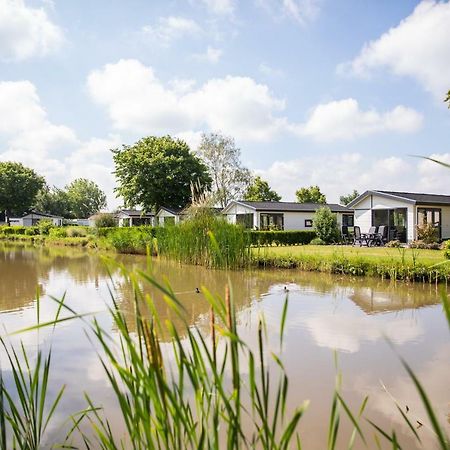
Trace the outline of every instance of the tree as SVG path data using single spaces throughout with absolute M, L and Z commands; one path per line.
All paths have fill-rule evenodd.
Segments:
M 67 197 L 70 205 L 71 214 L 75 217 L 80 218 L 86 218 L 106 207 L 107 203 L 105 193 L 100 189 L 96 183 L 90 180 L 81 178 L 75 180 L 65 187 Z
M 38 211 L 69 218 L 73 217 L 71 205 L 67 192 L 54 186 L 50 188 L 49 186 L 45 185 L 38 193 L 35 199 L 33 208 Z
M 347 195 L 344 195 L 340 196 L 340 203 L 343 205 L 348 205 L 348 204 L 359 196 L 359 194 L 357 190 L 353 190 L 353 192 Z
M 444 98 L 444 102 L 448 103 L 448 107 L 450 110 L 450 89 L 447 94 L 445 100 Z
M 280 201 L 281 197 L 278 193 L 271 189 L 267 181 L 258 176 L 253 179 L 251 184 L 248 187 L 244 195 L 244 200 L 251 201 Z
M 327 207 L 322 207 L 316 211 L 313 217 L 313 224 L 318 238 L 319 238 L 328 244 L 335 242 L 339 239 L 339 230 L 337 224 L 337 219 L 335 214 Z
M 200 145 L 199 144 L 198 153 L 206 165 L 212 180 L 212 189 L 220 206 L 224 207 L 233 199 L 240 199 L 244 194 L 251 180 L 251 175 L 248 169 L 242 166 L 240 159 L 241 153 L 240 149 L 237 147 L 233 138 L 218 133 L 202 134 Z
M 34 170 L 26 167 L 20 163 L 14 162 L 0 162 L 0 210 L 5 211 L 5 215 L 8 222 L 11 213 L 22 214 L 29 210 L 32 206 L 36 196 L 39 191 L 45 184 L 45 179 L 37 174 Z
M 326 199 L 325 195 L 321 192 L 319 187 L 317 186 L 304 187 L 297 190 L 296 193 L 297 203 L 313 203 L 326 204 Z
M 167 136 L 163 137 L 150 136 L 140 140 L 132 146 L 124 145 L 122 149 L 112 149 L 115 166 L 115 174 L 119 185 L 115 190 L 118 196 L 122 196 L 126 206 L 131 207 L 140 205 L 147 211 L 164 206 L 172 208 L 183 208 L 192 201 L 193 188 L 209 190 L 211 180 L 206 166 L 198 157 L 191 152 L 188 146 L 184 141 Z

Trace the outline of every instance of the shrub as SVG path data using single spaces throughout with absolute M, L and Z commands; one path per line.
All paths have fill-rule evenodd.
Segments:
M 401 242 L 398 240 L 392 240 L 388 242 L 387 242 L 385 246 L 391 248 L 400 248 L 401 246 Z
M 410 247 L 412 248 L 421 249 L 435 250 L 439 250 L 441 249 L 441 245 L 437 242 L 426 242 L 422 240 L 417 240 L 410 243 Z
M 444 255 L 447 259 L 450 259 L 450 240 L 448 240 L 443 243 Z
M 71 227 L 68 227 L 66 232 L 66 236 L 69 237 L 86 237 L 88 233 L 87 234 L 87 229 L 84 227 L 75 226 Z
M 250 235 L 250 239 L 251 245 L 259 246 L 282 245 L 305 245 L 310 243 L 316 236 L 315 231 L 311 230 L 289 231 L 255 231 L 253 230 L 248 232 Z
M 310 243 L 312 245 L 326 245 L 326 242 L 321 239 L 322 238 L 317 237 L 313 239 L 312 239 Z
M 438 242 L 439 238 L 438 233 L 438 229 L 431 224 L 424 224 L 422 225 L 418 225 L 417 228 L 417 235 L 418 241 L 422 241 L 426 244 L 430 244 Z
M 42 235 L 49 235 L 50 230 L 54 227 L 52 220 L 48 219 L 44 219 L 39 221 L 37 226 L 39 230 L 39 234 Z
M 102 214 L 98 214 L 95 220 L 95 227 L 98 228 L 109 228 L 114 227 L 116 226 L 116 222 L 112 214 L 104 213 L 100 213 Z
M 63 238 L 67 237 L 67 232 L 65 228 L 58 227 L 54 227 L 49 230 L 49 236 L 53 238 Z
M 340 233 L 337 224 L 337 219 L 335 214 L 327 207 L 323 207 L 316 211 L 313 218 L 313 222 L 317 236 L 318 237 L 328 244 L 338 241 Z

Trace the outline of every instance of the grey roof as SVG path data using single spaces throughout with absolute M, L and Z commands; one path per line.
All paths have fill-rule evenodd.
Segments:
M 450 204 L 450 195 L 420 193 L 402 192 L 390 191 L 378 190 L 375 192 L 380 192 L 386 194 L 404 198 L 410 200 L 412 200 L 420 204 Z
M 344 206 L 337 204 L 330 204 L 308 203 L 286 202 L 271 202 L 269 201 L 265 202 L 239 201 L 239 203 L 254 209 L 258 211 L 283 212 L 314 212 L 318 209 L 325 206 L 329 208 L 333 212 L 338 212 L 353 213 L 352 210 Z
M 46 213 L 33 210 L 26 213 L 21 217 L 24 218 L 31 215 L 36 215 L 44 217 L 60 219 L 64 218 L 62 216 L 58 216 L 47 213 Z
M 157 213 L 158 215 L 161 210 L 164 210 L 174 215 L 178 215 L 182 213 L 186 208 L 171 208 L 163 206 L 159 208 Z
M 151 212 L 145 212 L 141 210 L 123 209 L 119 211 L 118 214 L 122 214 L 121 213 L 130 217 L 146 218 L 153 217 L 155 213 Z
M 352 207 L 360 202 L 364 198 L 368 195 L 377 195 L 388 198 L 393 198 L 399 200 L 403 200 L 408 203 L 412 204 L 431 205 L 450 205 L 450 195 L 434 194 L 417 193 L 409 192 L 391 191 L 383 190 L 368 190 L 349 203 L 348 207 Z

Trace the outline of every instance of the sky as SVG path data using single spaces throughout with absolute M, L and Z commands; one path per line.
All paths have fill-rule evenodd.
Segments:
M 94 179 L 107 194 L 110 209 L 122 203 L 113 193 L 115 184 L 111 149 L 132 144 L 144 136 L 169 134 L 184 139 L 195 152 L 202 132 L 219 132 L 233 137 L 241 150 L 242 162 L 256 174 L 262 176 L 287 201 L 294 201 L 297 188 L 317 183 L 331 203 L 353 190 L 383 189 L 450 194 L 450 170 L 415 156 L 430 156 L 450 163 L 450 111 L 442 101 L 450 87 L 450 3 L 446 1 L 366 0 L 121 0 L 0 0 L 0 161 L 21 161 L 46 177 L 48 184 L 62 187 L 79 176 Z

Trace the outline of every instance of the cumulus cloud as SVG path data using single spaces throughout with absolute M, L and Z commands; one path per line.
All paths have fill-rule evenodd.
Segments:
M 375 40 L 366 44 L 354 60 L 338 67 L 338 71 L 351 73 L 361 76 L 368 76 L 376 69 L 385 67 L 397 75 L 412 77 L 420 83 L 424 89 L 434 94 L 440 100 L 449 87 L 450 73 L 450 18 L 450 3 L 424 0 L 414 9 L 411 15 L 402 20 L 397 26 L 392 28 Z
M 194 20 L 177 16 L 170 16 L 168 17 L 160 17 L 156 24 L 143 26 L 140 33 L 143 39 L 148 39 L 159 42 L 161 45 L 168 46 L 175 40 L 188 36 L 197 35 L 201 33 L 202 29 Z
M 19 161 L 28 166 L 33 168 L 46 177 L 48 182 L 62 187 L 76 177 L 85 177 L 95 180 L 107 194 L 110 204 L 117 204 L 113 192 L 114 178 L 112 174 L 113 166 L 110 149 L 119 146 L 122 142 L 117 134 L 104 139 L 93 138 L 85 142 L 80 141 L 73 130 L 66 126 L 52 123 L 49 119 L 46 111 L 41 102 L 35 86 L 29 81 L 19 81 L 15 82 L 0 82 L 0 141 L 5 150 L 0 153 L 0 161 Z
M 409 108 L 400 105 L 382 114 L 374 110 L 362 111 L 355 99 L 349 99 L 318 105 L 312 112 L 307 122 L 303 124 L 290 123 L 284 115 L 285 101 L 275 96 L 267 85 L 259 83 L 249 77 L 229 76 L 211 79 L 196 87 L 194 81 L 183 82 L 179 80 L 163 83 L 155 74 L 153 69 L 134 59 L 129 59 L 106 65 L 102 68 L 91 72 L 87 81 L 88 90 L 94 101 L 105 108 L 115 128 L 134 132 L 171 133 L 197 132 L 204 130 L 220 130 L 239 139 L 258 141 L 267 141 L 281 133 L 292 133 L 322 141 L 329 141 L 341 139 L 352 139 L 370 134 L 389 131 L 412 132 L 421 127 L 422 115 Z
M 8 61 L 21 61 L 36 56 L 43 56 L 60 48 L 64 40 L 63 33 L 60 27 L 53 23 L 48 16 L 44 8 L 33 8 L 26 5 L 23 0 L 0 0 L 0 59 Z
M 311 137 L 319 141 L 331 141 L 341 139 L 351 139 L 372 134 L 377 132 L 392 131 L 407 133 L 417 131 L 421 127 L 423 119 L 422 115 L 412 109 L 400 105 L 391 110 L 384 113 L 380 113 L 373 109 L 365 111 L 361 110 L 357 101 L 352 98 L 342 100 L 334 101 L 324 104 L 320 104 L 314 108 L 306 123 L 294 128 L 298 134 Z
M 187 92 L 181 93 L 169 84 L 165 85 L 156 77 L 152 69 L 135 60 L 121 60 L 114 64 L 108 64 L 101 69 L 92 72 L 88 77 L 87 84 L 90 95 L 98 104 L 106 108 L 115 128 L 134 132 L 169 133 L 179 133 L 189 131 L 199 131 L 206 128 L 213 130 L 221 130 L 238 138 L 257 140 L 270 139 L 283 125 L 285 119 L 276 117 L 276 113 L 284 109 L 284 101 L 275 97 L 266 85 L 259 84 L 249 77 L 238 77 L 228 76 L 224 78 L 211 79 L 196 89 L 186 86 Z
M 326 154 L 307 156 L 297 159 L 273 162 L 267 169 L 255 171 L 261 176 L 287 201 L 295 199 L 295 191 L 298 187 L 318 184 L 330 202 L 338 202 L 340 195 L 349 193 L 353 188 L 361 192 L 368 189 L 379 189 L 450 194 L 450 188 L 448 182 L 449 170 L 433 163 L 409 157 L 380 157 L 364 155 L 358 152 L 340 154 Z M 450 154 L 433 155 L 438 159 L 450 161 Z

